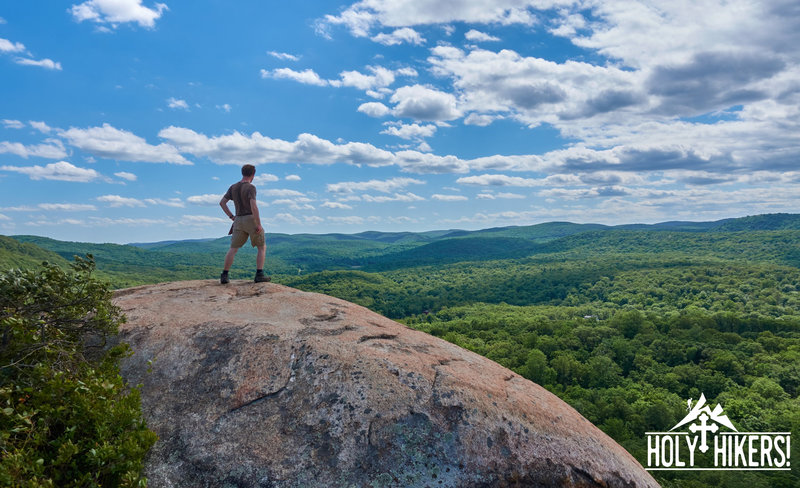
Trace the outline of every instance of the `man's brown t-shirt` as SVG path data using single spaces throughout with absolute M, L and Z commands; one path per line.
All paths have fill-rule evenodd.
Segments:
M 231 186 L 226 193 L 224 197 L 234 201 L 236 216 L 252 215 L 250 200 L 256 198 L 256 187 L 250 183 L 240 181 Z

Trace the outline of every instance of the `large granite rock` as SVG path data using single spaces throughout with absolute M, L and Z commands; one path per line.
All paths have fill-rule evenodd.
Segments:
M 279 285 L 236 282 L 223 286 L 209 280 L 144 286 L 117 292 L 114 301 L 129 317 L 120 335 L 136 352 L 123 362 L 122 373 L 131 384 L 142 384 L 142 403 L 149 425 L 160 436 L 150 455 L 146 471 L 151 487 L 459 487 L 550 486 L 654 487 L 658 485 L 633 457 L 564 402 L 537 385 L 487 359 L 429 335 L 411 329 L 351 303 L 323 295 L 303 292 Z

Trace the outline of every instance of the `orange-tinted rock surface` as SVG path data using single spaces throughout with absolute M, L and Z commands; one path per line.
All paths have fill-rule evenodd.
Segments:
M 349 302 L 268 283 L 236 282 L 223 286 L 211 281 L 190 281 L 139 287 L 117 292 L 114 302 L 124 310 L 129 320 L 121 329 L 121 339 L 131 344 L 135 354 L 123 362 L 123 375 L 131 384 L 142 384 L 142 402 L 148 424 L 160 437 L 149 458 L 146 473 L 152 487 L 456 487 L 553 486 L 654 487 L 658 485 L 633 457 L 569 406 L 539 386 L 485 358 L 434 337 L 406 327 Z

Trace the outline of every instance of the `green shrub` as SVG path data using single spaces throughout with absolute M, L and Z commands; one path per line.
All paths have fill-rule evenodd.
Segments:
M 119 359 L 127 353 L 127 345 L 109 346 L 108 342 L 124 319 L 119 309 L 111 303 L 111 292 L 107 284 L 92 277 L 95 266 L 92 256 L 87 259 L 76 258 L 68 271 L 47 263 L 37 270 L 12 270 L 0 274 L 0 435 L 0 486 L 39 487 L 122 487 L 146 486 L 146 480 L 140 475 L 145 455 L 156 439 L 155 434 L 148 430 L 142 417 L 139 391 L 128 387 L 119 374 Z

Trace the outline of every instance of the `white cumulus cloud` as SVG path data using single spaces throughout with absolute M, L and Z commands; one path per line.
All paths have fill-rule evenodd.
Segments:
M 43 210 L 52 211 L 93 211 L 97 210 L 96 206 L 89 204 L 61 203 L 42 203 L 37 206 Z
M 391 46 L 406 43 L 414 45 L 422 45 L 427 41 L 415 30 L 408 27 L 404 27 L 395 30 L 390 33 L 380 33 L 370 38 L 374 41 L 387 46 Z
M 437 129 L 436 125 L 431 124 L 421 125 L 416 123 L 410 124 L 404 124 L 401 122 L 388 122 L 383 124 L 388 127 L 380 133 L 382 134 L 393 135 L 408 140 L 417 140 L 433 136 Z
M 44 134 L 49 134 L 52 130 L 52 128 L 48 126 L 45 122 L 41 121 L 29 121 L 30 126 L 35 129 Z
M 25 46 L 21 43 L 17 42 L 13 42 L 4 38 L 0 38 L 0 52 L 12 53 L 25 52 Z
M 96 198 L 96 200 L 100 202 L 109 204 L 109 206 L 114 207 L 145 207 L 147 206 L 145 202 L 141 200 L 134 198 L 129 197 L 125 197 L 118 195 L 104 195 Z
M 413 68 L 409 67 L 403 67 L 405 68 L 400 68 L 396 70 L 395 71 L 396 74 L 400 76 L 413 77 L 411 78 L 416 77 L 418 76 L 418 72 Z
M 118 172 L 113 174 L 119 178 L 129 181 L 133 181 L 132 182 L 137 180 L 137 175 L 127 172 Z
M 184 223 L 197 226 L 205 226 L 221 224 L 230 224 L 230 219 L 222 217 L 218 217 L 202 215 L 183 215 L 180 220 L 181 223 Z
M 60 161 L 55 163 L 50 163 L 43 167 L 38 165 L 28 167 L 6 166 L 0 166 L 0 171 L 10 171 L 28 175 L 33 180 L 50 180 L 76 182 L 89 182 L 102 177 L 96 170 L 88 168 L 82 168 L 75 166 L 68 162 L 64 161 Z
M 559 2 L 555 0 L 543 2 L 537 0 L 494 0 L 490 3 L 483 0 L 455 0 L 444 2 L 436 0 L 399 1 L 395 0 L 368 0 L 355 3 L 337 15 L 327 15 L 319 21 L 318 30 L 323 30 L 333 25 L 341 25 L 347 27 L 354 36 L 366 37 L 374 26 L 393 27 L 404 27 L 437 24 L 446 24 L 458 22 L 490 24 L 497 23 L 505 25 L 514 24 L 532 25 L 535 21 L 535 15 L 529 11 L 536 6 L 551 7 Z
M 142 138 L 130 132 L 118 129 L 104 122 L 103 127 L 90 127 L 86 129 L 71 128 L 67 130 L 60 131 L 60 135 L 67 140 L 69 144 L 98 157 L 109 159 L 137 162 L 170 163 L 184 165 L 191 165 L 192 163 L 184 158 L 174 146 L 168 144 L 150 145 Z
M 377 196 L 366 194 L 361 196 L 361 200 L 366 202 L 375 203 L 398 202 L 414 202 L 425 201 L 425 198 L 410 192 L 404 193 L 395 193 L 392 195 L 381 195 Z
M 171 220 L 143 218 L 119 218 L 97 217 L 91 217 L 85 225 L 92 226 L 145 226 L 169 224 L 174 224 L 175 222 Z
M 278 52 L 274 51 L 268 51 L 267 54 L 277 59 L 284 60 L 295 61 L 299 61 L 300 56 L 287 53 Z
M 364 218 L 359 216 L 346 216 L 344 217 L 328 217 L 328 220 L 335 223 L 347 225 L 360 225 L 365 222 Z
M 108 24 L 113 28 L 120 24 L 131 22 L 146 28 L 153 28 L 156 22 L 168 8 L 166 4 L 156 3 L 151 7 L 147 7 L 142 4 L 142 0 L 91 0 L 72 6 L 69 10 L 77 22 L 90 21 L 104 25 Z
M 178 198 L 165 199 L 159 198 L 154 198 L 140 199 L 129 197 L 125 197 L 118 195 L 104 195 L 96 198 L 97 201 L 107 204 L 112 207 L 136 207 L 159 206 L 163 206 L 175 208 L 181 208 L 185 207 L 185 203 Z
M 186 200 L 189 204 L 200 205 L 217 206 L 222 198 L 222 194 L 205 194 L 199 195 L 189 196 Z
M 304 84 L 319 86 L 326 86 L 330 83 L 327 80 L 323 79 L 312 69 L 307 69 L 302 71 L 298 71 L 287 68 L 281 68 L 269 71 L 261 69 L 261 78 L 288 79 Z
M 393 83 L 395 79 L 395 74 L 392 70 L 379 66 L 368 66 L 367 69 L 372 74 L 366 74 L 356 71 L 344 71 L 340 73 L 340 79 L 329 81 L 331 85 L 336 87 L 343 86 L 348 86 L 363 90 L 378 90 L 387 87 Z
M 446 121 L 461 117 L 461 113 L 457 106 L 455 95 L 420 85 L 413 85 L 398 88 L 389 100 L 395 104 L 393 112 L 396 116 L 426 121 Z
M 496 37 L 474 29 L 472 29 L 465 33 L 465 38 L 470 41 L 475 42 L 489 42 L 500 41 L 500 38 Z
M 24 123 L 18 120 L 8 119 L 4 119 L 0 121 L 3 125 L 5 128 L 14 129 L 21 129 L 25 127 Z
M 485 114 L 480 114 L 473 112 L 468 115 L 464 120 L 465 125 L 472 125 L 484 127 L 490 125 L 495 119 L 501 118 L 500 116 Z
M 524 195 L 513 193 L 508 192 L 494 193 L 489 193 L 485 192 L 477 195 L 476 194 L 476 198 L 481 199 L 491 200 L 502 199 L 524 199 L 525 197 Z
M 451 202 L 460 201 L 467 201 L 468 197 L 462 195 L 440 194 L 434 194 L 430 197 L 435 200 Z
M 378 102 L 367 102 L 360 105 L 357 110 L 371 117 L 382 117 L 388 114 L 390 110 L 387 106 L 382 103 Z
M 289 198 L 277 199 L 271 202 L 274 205 L 284 205 L 288 206 L 291 210 L 316 210 L 310 203 L 314 200 L 304 197 L 297 197 L 295 198 Z
M 397 177 L 386 180 L 373 180 L 357 182 L 353 181 L 347 182 L 332 183 L 327 185 L 327 191 L 334 193 L 352 193 L 356 191 L 378 191 L 388 193 L 405 187 L 414 184 L 424 184 L 425 182 L 420 180 L 402 177 Z
M 288 213 L 279 213 L 274 216 L 273 220 L 279 222 L 283 222 L 296 225 L 301 225 L 302 221 L 293 215 Z
M 496 52 L 480 49 L 467 52 L 448 46 L 436 46 L 429 58 L 433 72 L 443 77 L 450 78 L 460 94 L 460 107 L 472 112 L 465 122 L 474 125 L 487 125 L 500 116 L 512 117 L 522 123 L 533 127 L 543 123 L 576 125 L 576 121 L 596 125 L 605 121 L 607 115 L 617 120 L 624 114 L 641 113 L 651 109 L 650 101 L 643 89 L 643 74 L 613 66 L 595 66 L 589 63 L 573 61 L 558 63 L 544 59 L 522 56 L 514 51 L 506 49 Z
M 182 152 L 191 154 L 197 157 L 207 157 L 213 161 L 224 164 L 292 163 L 315 164 L 331 164 L 339 162 L 350 164 L 362 164 L 377 166 L 393 164 L 394 154 L 369 144 L 353 142 L 337 144 L 310 134 L 300 134 L 295 142 L 267 137 L 257 132 L 248 135 L 237 132 L 226 135 L 209 137 L 189 129 L 171 126 L 159 132 L 159 136 L 171 143 Z
M 296 190 L 288 189 L 267 189 L 260 193 L 265 196 L 276 197 L 293 197 L 297 198 L 301 197 L 305 197 L 305 194 Z
M 41 67 L 46 69 L 59 71 L 63 69 L 60 63 L 47 58 L 39 60 L 32 59 L 28 58 L 15 58 L 15 63 L 22 65 Z
M 334 209 L 342 209 L 351 210 L 353 207 L 349 205 L 339 202 L 325 201 L 321 206 L 321 207 Z
M 181 208 L 185 207 L 185 203 L 178 198 L 165 199 L 157 198 L 149 198 L 142 200 L 147 204 L 157 206 L 164 206 L 176 208 Z
M 168 108 L 177 109 L 189 110 L 188 104 L 185 100 L 179 99 L 173 98 L 175 97 L 171 97 L 167 99 Z
M 262 185 L 267 183 L 279 181 L 279 179 L 276 175 L 268 173 L 257 173 L 255 177 L 254 176 L 253 184 L 257 186 Z
M 546 184 L 543 180 L 538 179 L 510 176 L 499 174 L 486 174 L 482 175 L 463 177 L 456 180 L 457 183 L 462 184 L 484 186 L 506 186 L 529 187 L 542 186 Z

